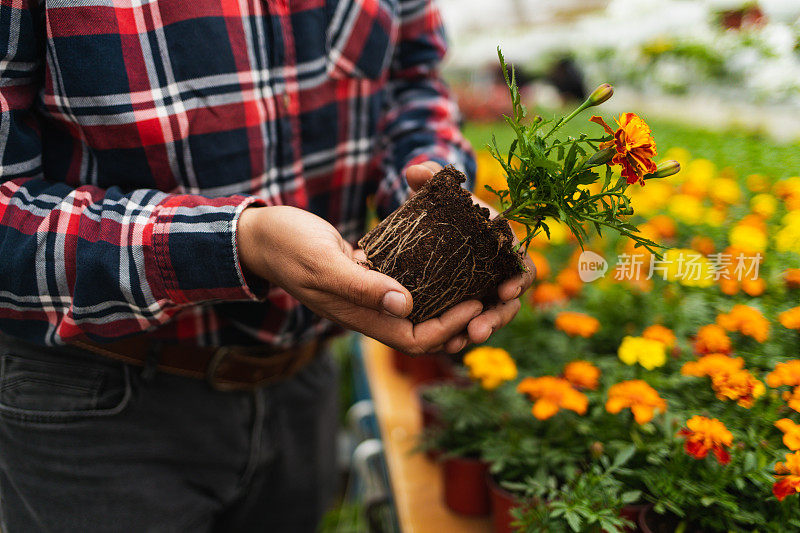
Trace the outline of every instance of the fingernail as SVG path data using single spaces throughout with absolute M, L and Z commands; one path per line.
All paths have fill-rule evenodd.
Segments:
M 403 293 L 396 291 L 390 291 L 385 294 L 382 301 L 382 305 L 384 312 L 398 318 L 405 316 L 407 303 L 406 297 Z
M 512 299 L 515 299 L 519 297 L 522 291 L 522 287 L 521 286 L 517 288 L 515 293 Z
M 461 339 L 460 344 L 459 342 L 458 348 L 454 351 L 459 352 L 465 348 L 468 342 L 468 340 L 466 339 Z
M 473 314 L 473 318 L 477 317 L 478 316 L 482 313 L 483 309 L 483 305 L 482 304 L 478 304 L 478 306 Z

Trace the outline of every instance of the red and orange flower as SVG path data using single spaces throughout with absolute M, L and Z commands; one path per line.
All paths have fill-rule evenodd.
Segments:
M 656 146 L 649 126 L 640 117 L 633 113 L 622 113 L 617 121 L 619 128 L 615 131 L 599 116 L 590 117 L 590 121 L 600 125 L 614 138 L 599 145 L 601 150 L 614 146 L 616 153 L 611 160 L 612 164 L 621 166 L 621 173 L 629 185 L 638 182 L 644 185 L 644 176 L 656 172 L 657 166 L 653 160 L 656 156 Z
M 778 500 L 782 501 L 788 496 L 800 492 L 800 451 L 785 455 L 785 462 L 778 462 L 775 467 L 776 477 L 778 480 L 773 486 L 773 493 Z
M 681 429 L 678 436 L 686 439 L 684 447 L 686 453 L 697 459 L 702 459 L 706 457 L 711 450 L 720 464 L 728 464 L 730 460 L 730 453 L 725 449 L 731 446 L 734 437 L 722 422 L 715 418 L 708 418 L 703 416 L 695 415 L 687 421 L 686 428 Z

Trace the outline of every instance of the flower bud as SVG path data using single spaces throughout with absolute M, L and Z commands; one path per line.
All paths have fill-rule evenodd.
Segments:
M 658 164 L 656 172 L 645 176 L 645 179 L 656 179 L 668 177 L 678 173 L 681 169 L 680 165 L 677 161 L 673 160 L 666 160 Z
M 597 152 L 587 159 L 584 164 L 584 168 L 589 168 L 597 166 L 608 163 L 612 159 L 616 152 L 616 150 L 614 147 L 610 147 L 603 150 Z
M 599 441 L 594 441 L 590 446 L 591 456 L 597 459 L 603 455 L 604 451 L 604 447 L 603 443 Z
M 605 83 L 598 86 L 591 94 L 588 99 L 589 105 L 592 106 L 596 106 L 601 104 L 610 99 L 613 94 L 613 86 L 607 83 Z

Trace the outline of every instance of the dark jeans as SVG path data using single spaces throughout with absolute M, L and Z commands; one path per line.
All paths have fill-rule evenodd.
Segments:
M 251 393 L 215 392 L 203 381 L 163 374 L 145 380 L 140 369 L 72 349 L 47 349 L 0 340 L 0 527 L 3 533 L 26 533 L 42 531 L 94 532 L 99 531 L 148 532 L 252 531 L 301 533 L 314 531 L 335 487 L 335 435 L 337 423 L 336 369 L 328 356 L 319 357 L 292 379 Z

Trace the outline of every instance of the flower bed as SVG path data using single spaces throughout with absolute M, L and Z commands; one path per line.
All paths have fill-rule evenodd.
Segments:
M 492 479 L 522 502 L 512 513 L 521 531 L 630 531 L 637 519 L 652 530 L 717 531 L 740 530 L 786 531 L 800 526 L 800 359 L 800 236 L 800 176 L 773 181 L 761 175 L 737 176 L 731 168 L 718 170 L 709 160 L 691 159 L 687 150 L 673 149 L 665 157 L 680 161 L 685 171 L 669 181 L 651 181 L 633 195 L 634 220 L 646 237 L 670 248 L 660 257 L 609 236 L 586 243 L 586 254 L 558 227 L 551 228 L 551 240 L 536 239 L 530 250 L 540 278 L 516 320 L 492 338 L 492 348 L 479 347 L 464 357 L 472 386 L 441 386 L 427 394 L 439 407 L 439 424 L 425 435 L 424 444 L 443 451 L 443 457 L 462 456 L 487 461 Z M 488 157 L 479 154 L 479 188 L 497 178 Z

